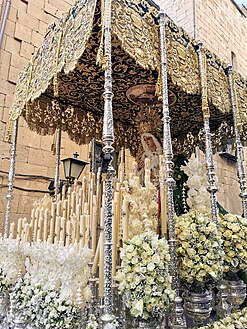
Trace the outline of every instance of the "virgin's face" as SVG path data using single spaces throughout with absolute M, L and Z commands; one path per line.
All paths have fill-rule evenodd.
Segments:
M 144 143 L 145 141 L 148 147 L 151 151 L 156 151 L 156 146 L 152 137 L 150 136 L 143 136 Z

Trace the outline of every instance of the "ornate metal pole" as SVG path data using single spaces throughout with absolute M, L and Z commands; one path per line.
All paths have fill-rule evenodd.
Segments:
M 105 206 L 104 229 L 104 235 L 105 239 L 104 246 L 104 309 L 102 317 L 102 321 L 104 322 L 104 328 L 107 329 L 113 328 L 112 323 L 114 319 L 112 307 L 113 301 L 112 276 L 112 218 L 113 220 L 112 211 L 112 190 L 113 192 L 112 181 L 115 171 L 110 161 L 107 172 L 105 187 Z M 112 157 L 112 153 L 114 149 L 112 145 L 114 141 L 114 131 L 113 120 L 112 101 L 113 97 L 112 86 L 112 66 L 111 53 L 112 49 L 111 38 L 111 0 L 105 0 L 105 4 L 104 9 L 105 9 L 104 34 L 104 46 L 105 60 L 104 67 L 105 71 L 104 100 L 104 112 L 103 135 L 103 140 L 104 144 L 103 151 L 106 157 Z
M 199 43 L 197 53 L 198 51 L 199 64 L 201 83 L 202 104 L 202 108 L 204 124 L 205 136 L 206 158 L 207 167 L 208 173 L 208 177 L 210 186 L 209 187 L 211 206 L 211 213 L 213 222 L 218 226 L 217 202 L 217 196 L 216 198 L 217 189 L 215 175 L 215 169 L 214 164 L 212 147 L 211 140 L 211 136 L 209 120 L 210 118 L 210 112 L 208 102 L 207 88 L 206 65 L 206 58 L 202 44 L 203 43 Z
M 59 193 L 60 181 L 59 168 L 60 170 L 60 162 L 61 144 L 61 127 L 57 128 L 57 135 L 56 152 L 56 164 L 55 177 L 54 181 L 55 189 L 55 200 L 57 200 L 57 197 Z
M 237 116 L 237 100 L 235 90 L 235 86 L 233 73 L 233 69 L 231 65 L 228 65 L 227 71 L 228 77 L 229 85 L 231 100 L 231 104 L 233 115 L 233 122 L 235 137 L 236 146 L 237 162 L 237 171 L 240 187 L 240 196 L 242 200 L 243 216 L 245 218 L 247 218 L 247 202 L 246 181 L 246 177 L 244 165 L 244 157 L 243 148 L 238 128 L 237 123 L 236 114 Z
M 166 46 L 165 19 L 164 12 L 160 12 L 159 16 L 160 20 L 160 35 L 161 57 L 161 66 L 162 88 L 163 110 L 163 126 L 164 132 L 163 141 L 164 155 L 166 167 L 166 180 L 167 188 L 168 208 L 169 212 L 168 216 L 169 238 L 170 256 L 171 254 L 170 267 L 170 271 L 172 279 L 172 284 L 173 288 L 176 292 L 176 297 L 171 314 L 170 320 L 172 328 L 181 329 L 186 327 L 186 323 L 183 309 L 181 305 L 182 299 L 180 296 L 180 291 L 178 275 L 177 264 L 176 248 L 175 225 L 175 215 L 173 193 L 175 182 L 173 178 L 173 156 L 171 136 L 170 127 L 170 120 L 168 96 L 167 71 Z
M 11 152 L 10 166 L 8 180 L 8 190 L 6 196 L 6 201 L 7 199 L 6 206 L 5 222 L 4 229 L 4 236 L 5 240 L 8 236 L 9 232 L 9 223 L 11 207 L 12 196 L 13 188 L 13 184 L 15 176 L 15 172 L 16 154 L 17 141 L 18 129 L 18 120 L 17 118 L 14 122 L 13 135 L 13 139 L 12 143 Z
M 96 149 L 95 151 L 96 147 L 96 143 L 95 138 L 92 139 L 91 150 L 91 172 L 95 174 L 95 175 L 97 174 L 96 169 L 96 155 L 95 157 L 96 153 L 95 155 Z

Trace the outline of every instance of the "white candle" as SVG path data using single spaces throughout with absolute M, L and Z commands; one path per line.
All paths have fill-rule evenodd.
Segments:
M 10 225 L 10 234 L 9 238 L 12 239 L 14 239 L 15 228 L 15 224 L 13 221 Z
M 60 238 L 60 225 L 61 217 L 57 216 L 56 218 L 55 231 L 55 235 L 56 233 L 55 238 L 55 242 L 58 242 Z
M 129 202 L 124 198 L 123 202 L 123 206 L 122 223 L 123 237 L 123 241 L 128 240 L 128 215 L 129 211 L 128 206 L 129 208 Z
M 67 247 L 70 243 L 71 231 L 71 222 L 69 221 L 67 221 L 66 226 L 66 245 Z
M 60 236 L 60 243 L 61 241 L 64 245 L 65 235 L 66 224 L 66 220 L 63 216 L 61 219 L 61 223 L 60 225 L 61 229 Z
M 43 219 L 44 218 L 40 217 L 38 223 L 37 239 L 37 242 L 40 242 L 41 241 L 42 227 L 43 223 Z
M 19 218 L 18 220 L 17 231 L 17 235 L 19 239 L 21 238 L 21 234 L 22 224 L 22 218 Z
M 85 244 L 85 215 L 81 215 L 80 218 L 80 244 L 81 248 L 83 248 Z
M 44 230 L 43 228 L 44 236 L 44 241 L 48 240 L 47 239 L 48 233 L 48 214 L 49 210 L 47 209 L 46 208 L 44 215 Z

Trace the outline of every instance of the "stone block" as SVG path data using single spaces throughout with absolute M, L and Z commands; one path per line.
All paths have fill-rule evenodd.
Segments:
M 22 41 L 26 41 L 28 43 L 32 42 L 31 41 L 31 29 L 28 27 L 17 22 L 16 24 L 15 33 L 15 39 Z
M 45 136 L 41 136 L 40 141 L 40 146 L 39 144 L 40 149 L 51 152 L 51 148 L 52 144 L 54 141 L 54 137 L 49 135 Z
M 24 11 L 19 10 L 17 14 L 17 22 L 31 29 L 32 30 L 38 31 L 39 25 L 39 19 L 31 15 Z
M 44 9 L 44 1 L 41 2 L 43 2 L 43 6 L 41 3 L 41 6 L 35 2 L 35 4 L 31 2 L 28 3 L 27 13 L 38 19 L 42 21 L 44 21 L 45 17 L 43 7 Z
M 32 45 L 34 45 L 36 47 L 41 47 L 43 40 L 43 35 L 38 32 L 34 31 L 32 31 L 31 41 Z
M 47 166 L 44 165 L 19 162 L 17 157 L 16 169 L 16 173 L 28 175 L 36 175 L 47 176 Z
M 12 83 L 6 80 L 1 80 L 0 78 L 0 89 L 2 93 L 7 94 L 13 94 L 15 88 L 15 84 Z
M 62 0 L 47 0 L 49 1 L 47 2 L 55 8 L 59 8 L 59 10 L 63 11 L 61 12 L 66 12 L 69 8 L 72 5 Z
M 1 53 L 1 60 L 0 73 L 1 79 L 7 80 L 8 78 L 9 72 L 9 68 L 11 56 L 10 52 L 8 52 L 4 50 L 2 50 Z
M 20 55 L 23 57 L 29 60 L 34 52 L 34 46 L 24 41 L 23 40 L 21 44 Z
M 13 66 L 10 66 L 9 74 L 8 77 L 8 81 L 14 83 L 16 83 L 21 72 L 21 70 Z
M 6 42 L 5 47 L 4 49 L 8 52 L 12 53 L 19 54 L 21 47 L 21 42 L 18 40 L 13 39 L 13 38 L 7 35 L 6 38 Z
M 38 32 L 43 36 L 45 33 L 47 28 L 47 24 L 45 22 L 41 21 L 40 20 L 39 25 Z
M 18 162 L 28 163 L 26 162 L 28 162 L 29 154 L 29 147 L 21 145 L 18 144 L 17 146 L 16 157 Z
M 11 6 L 8 17 L 8 19 L 14 22 L 16 22 L 17 16 L 17 9 L 15 9 L 15 8 Z
M 11 5 L 11 6 L 19 11 L 20 10 L 26 12 L 27 10 L 27 3 L 19 0 L 12 0 Z
M 7 22 L 4 33 L 9 36 L 14 37 L 15 33 L 15 27 L 16 23 L 8 19 Z
M 7 123 L 9 123 L 9 109 L 7 107 L 3 107 L 2 116 L 2 122 Z M 6 95 L 6 100 L 7 98 L 7 97 L 10 95 Z M 5 102 L 6 104 L 6 101 Z
M 3 115 L 3 107 L 5 103 L 6 95 L 4 93 L 0 93 L 0 105 L 2 109 L 2 112 L 1 112 Z
M 23 69 L 28 62 L 28 59 L 17 54 L 12 54 L 11 59 L 11 65 L 21 70 L 23 70 Z
M 18 144 L 25 146 L 27 146 L 30 148 L 32 148 L 39 149 L 41 136 L 30 130 L 25 128 L 26 127 L 22 127 L 19 129 L 18 138 Z
M 47 14 L 49 14 L 55 17 L 59 17 L 58 18 L 60 17 L 60 13 L 61 13 L 59 9 L 51 5 L 50 3 L 46 2 L 44 8 L 44 12 Z
M 38 149 L 32 149 L 34 148 L 30 149 L 29 158 L 29 163 L 32 164 L 38 164 L 41 166 L 48 166 L 48 165 L 51 160 L 53 156 L 52 157 L 52 152 L 50 152 Z

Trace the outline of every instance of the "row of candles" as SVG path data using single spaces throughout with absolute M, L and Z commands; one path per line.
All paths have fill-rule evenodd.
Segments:
M 83 175 L 81 183 L 75 181 L 73 186 L 68 188 L 67 193 L 65 185 L 56 201 L 50 202 L 50 206 L 43 207 L 40 205 L 33 209 L 31 213 L 31 220 L 29 221 L 25 218 L 19 218 L 16 230 L 14 221 L 10 226 L 10 239 L 17 239 L 23 242 L 40 242 L 45 241 L 49 243 L 57 243 L 67 246 L 74 243 L 79 244 L 82 249 L 85 246 L 90 247 L 93 251 L 94 256 L 92 270 L 92 275 L 99 278 L 99 297 L 103 297 L 104 289 L 104 221 L 105 183 L 104 176 L 98 172 L 96 178 L 94 173 L 89 173 L 89 176 Z M 130 200 L 125 188 L 127 181 L 123 181 L 123 175 L 120 174 L 121 179 L 114 181 L 114 189 L 112 209 L 113 211 L 113 225 L 112 229 L 113 249 L 113 276 L 115 276 L 119 257 L 119 249 L 123 241 L 127 240 L 129 236 L 128 232 L 129 226 L 129 204 Z M 150 160 L 146 158 L 144 180 L 146 187 L 150 180 Z M 129 174 L 130 178 L 139 179 L 139 177 L 133 177 L 136 172 L 136 165 L 134 164 L 134 173 Z M 161 223 L 166 221 L 161 218 Z

